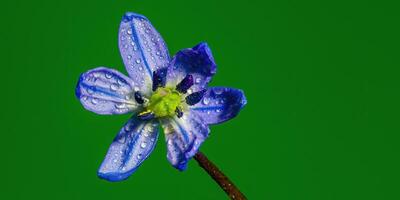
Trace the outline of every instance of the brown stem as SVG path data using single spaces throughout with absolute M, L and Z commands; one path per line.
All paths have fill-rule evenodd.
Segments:
M 247 199 L 234 184 L 230 181 L 228 177 L 223 174 L 218 168 L 218 167 L 211 162 L 204 154 L 199 151 L 194 157 L 195 159 L 198 163 L 218 184 L 228 195 L 231 199 L 236 200 L 245 200 Z

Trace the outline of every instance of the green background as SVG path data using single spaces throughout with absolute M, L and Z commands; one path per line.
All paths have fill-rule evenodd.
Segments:
M 182 173 L 170 166 L 166 159 L 165 144 L 161 138 L 152 155 L 127 181 L 112 184 L 96 177 L 96 172 L 112 140 L 129 116 L 100 116 L 84 110 L 73 94 L 79 74 L 97 66 L 109 66 L 126 73 L 117 46 L 117 32 L 121 17 L 127 11 L 138 12 L 148 17 L 167 42 L 171 53 L 206 40 L 211 47 L 219 69 L 212 82 L 211 86 L 229 86 L 244 89 L 249 103 L 235 119 L 212 128 L 212 135 L 201 148 L 241 189 L 250 199 L 275 200 L 291 199 L 320 200 L 339 199 L 400 199 L 399 188 L 399 132 L 399 52 L 399 5 L 388 1 L 320 1 L 217 1 L 213 0 L 181 1 L 120 0 L 110 1 L 32 1 L 10 0 L 1 2 L 1 106 L 1 120 L 0 199 L 226 199 L 225 194 L 194 161 L 190 162 L 188 170 Z

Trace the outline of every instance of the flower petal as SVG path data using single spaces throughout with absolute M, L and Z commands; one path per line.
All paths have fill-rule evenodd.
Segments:
M 210 124 L 216 124 L 221 123 L 230 119 L 236 116 L 242 108 L 246 105 L 247 101 L 245 96 L 242 90 L 232 88 L 216 87 L 212 87 L 207 90 L 201 102 L 195 105 L 190 107 L 191 110 L 197 114 L 203 119 L 205 123 Z
M 167 75 L 167 86 L 174 87 L 178 84 L 184 79 L 187 74 L 191 74 L 193 76 L 194 84 L 191 88 L 192 91 L 198 91 L 204 89 L 210 81 L 212 77 L 216 72 L 216 65 L 209 46 L 205 43 L 201 43 L 192 48 L 184 49 L 180 51 L 175 55 L 170 64 Z
M 119 47 L 126 69 L 133 80 L 138 80 L 140 91 L 146 94 L 151 91 L 152 77 L 152 72 L 162 67 L 167 67 L 170 60 L 168 49 L 163 39 L 147 18 L 139 14 L 128 12 L 123 16 L 119 30 Z
M 166 136 L 167 148 L 167 157 L 170 163 L 176 168 L 181 171 L 186 169 L 187 163 L 197 152 L 199 148 L 203 141 L 207 138 L 210 131 L 207 124 L 202 123 L 201 118 L 194 113 L 185 112 L 181 118 L 176 117 L 162 120 L 161 124 L 164 130 Z
M 122 114 L 136 110 L 139 106 L 132 95 L 133 87 L 133 81 L 123 74 L 115 70 L 103 67 L 98 67 L 81 74 L 80 78 L 76 87 L 76 95 L 82 104 L 86 109 L 99 114 Z
M 109 149 L 105 158 L 98 171 L 98 176 L 109 181 L 120 181 L 129 177 L 149 155 L 154 149 L 158 136 L 158 124 L 155 120 L 147 121 L 143 121 L 133 117 L 128 121 L 115 138 Z

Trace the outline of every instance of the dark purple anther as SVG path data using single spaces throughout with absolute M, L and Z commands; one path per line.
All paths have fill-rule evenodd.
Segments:
M 162 68 L 153 72 L 153 81 L 152 90 L 154 91 L 159 87 L 164 87 L 166 82 L 166 80 L 167 68 Z
M 194 84 L 193 80 L 193 76 L 191 74 L 187 74 L 189 75 L 186 75 L 184 79 L 176 86 L 176 90 L 181 93 L 185 94 L 190 87 Z
M 155 118 L 155 114 L 153 112 L 149 111 L 145 111 L 143 112 L 138 114 L 137 117 L 142 120 L 149 120 Z
M 193 93 L 187 96 L 186 96 L 185 100 L 186 98 L 186 103 L 189 105 L 194 105 L 198 103 L 202 99 L 204 95 L 207 90 L 206 89 L 196 92 Z
M 144 103 L 144 100 L 140 92 L 135 92 L 134 97 L 137 103 L 142 104 Z
M 175 113 L 176 113 L 178 118 L 180 118 L 184 115 L 183 114 L 182 110 L 178 107 L 176 107 Z

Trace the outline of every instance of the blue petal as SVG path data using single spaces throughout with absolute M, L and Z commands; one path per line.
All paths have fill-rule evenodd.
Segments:
M 81 75 L 75 90 L 77 97 L 86 109 L 99 114 L 122 114 L 137 110 L 138 106 L 132 95 L 133 87 L 133 82 L 130 78 L 115 70 L 103 67 L 99 67 L 82 74 Z
M 190 107 L 191 110 L 197 114 L 203 119 L 205 123 L 210 124 L 216 124 L 221 123 L 230 119 L 236 116 L 242 108 L 246 105 L 247 101 L 245 96 L 242 90 L 231 88 L 216 87 L 212 87 L 208 89 L 201 102 L 195 105 Z
M 133 117 L 124 126 L 114 140 L 109 149 L 105 158 L 98 171 L 98 176 L 109 181 L 120 181 L 127 178 L 135 171 L 154 149 L 158 136 L 158 123 L 155 121 L 143 121 Z
M 147 94 L 151 91 L 152 77 L 153 71 L 163 67 L 167 67 L 170 60 L 168 49 L 163 39 L 147 18 L 138 14 L 128 12 L 123 16 L 119 30 L 119 47 L 126 69 L 133 80 L 137 80 L 139 89 L 142 93 Z
M 216 72 L 216 65 L 209 46 L 205 43 L 201 43 L 196 46 L 192 48 L 184 49 L 178 52 L 174 57 L 171 62 L 168 70 L 167 79 L 167 86 L 174 87 L 178 84 L 184 79 L 187 74 L 193 75 L 194 85 L 189 89 L 195 92 L 204 89 L 210 81 L 212 77 Z
M 180 118 L 176 117 L 162 120 L 161 124 L 164 130 L 166 136 L 167 148 L 167 157 L 169 161 L 173 166 L 179 170 L 185 170 L 187 166 L 187 162 L 196 154 L 199 148 L 203 141 L 207 138 L 210 131 L 208 125 L 202 123 L 201 118 L 194 113 L 184 112 L 184 115 Z

